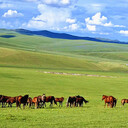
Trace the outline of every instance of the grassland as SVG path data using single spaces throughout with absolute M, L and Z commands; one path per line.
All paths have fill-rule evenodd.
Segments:
M 127 94 L 128 90 L 127 88 L 128 78 L 127 80 L 128 74 L 127 73 L 128 69 L 127 65 L 128 45 L 115 44 L 107 43 L 84 41 L 76 41 L 56 39 L 52 39 L 44 37 L 36 36 L 21 35 L 17 33 L 10 31 L 3 31 L 2 29 L 0 35 L 7 35 L 5 34 L 16 35 L 12 38 L 4 38 L 0 37 L 0 93 L 5 95 L 14 96 L 28 94 L 32 97 L 40 95 L 44 93 L 47 95 L 53 95 L 57 97 L 65 96 L 65 100 L 62 109 L 55 105 L 51 109 L 47 103 L 47 108 L 41 109 L 29 109 L 28 106 L 25 110 L 21 109 L 16 109 L 15 103 L 12 108 L 0 108 L 0 128 L 38 128 L 42 127 L 49 128 L 55 127 L 56 128 L 83 128 L 87 127 L 90 128 L 95 127 L 100 128 L 115 128 L 128 127 L 128 110 L 128 105 L 122 106 L 120 102 L 122 98 L 128 98 Z M 85 99 L 89 100 L 89 103 L 80 108 L 66 108 L 65 103 L 68 96 L 78 95 L 79 94 L 85 97 Z M 112 109 L 108 108 L 104 108 L 104 102 L 100 100 L 103 94 L 115 96 L 118 100 L 117 103 L 117 107 Z M 63 75 L 48 74 L 42 73 L 45 71 L 66 72 L 71 73 L 92 74 L 92 76 L 83 76 Z M 93 75 L 105 75 L 107 77 L 99 77 L 94 76 Z

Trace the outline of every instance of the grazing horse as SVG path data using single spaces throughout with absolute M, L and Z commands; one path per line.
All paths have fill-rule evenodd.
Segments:
M 27 105 L 27 100 L 29 96 L 30 95 L 27 95 L 23 96 L 17 96 L 16 99 L 16 105 L 17 109 L 19 106 L 21 109 L 21 104 L 23 104 L 23 108 L 24 110 L 26 103 Z
M 45 102 L 50 102 L 50 107 L 54 106 L 53 105 L 53 101 L 57 106 L 56 100 L 55 102 L 55 97 L 53 96 L 48 96 L 45 98 Z M 46 108 L 46 103 L 45 106 Z
M 105 103 L 104 107 L 106 107 L 106 102 L 108 107 L 110 104 L 110 106 L 112 109 L 115 105 L 116 107 L 117 99 L 115 97 L 111 96 L 109 96 L 103 95 L 102 98 L 103 101 L 104 99 Z
M 90 101 L 85 100 L 83 97 L 78 95 L 77 97 L 76 95 L 76 107 L 78 107 L 78 103 L 80 107 L 83 106 L 83 101 L 85 104 L 89 102 Z
M 122 105 L 125 105 L 123 104 L 128 103 L 128 99 L 122 99 L 121 102 Z
M 74 103 L 75 106 L 76 102 L 76 96 L 69 96 L 67 100 L 66 105 L 68 107 L 70 103 L 70 107 L 72 107 Z
M 12 107 L 12 104 L 16 102 L 16 97 L 11 97 L 7 99 L 6 103 L 8 103 L 8 108 L 9 106 Z
M 59 102 L 59 108 L 61 106 L 62 108 L 62 104 L 64 100 L 64 97 L 60 97 L 62 98 L 55 98 L 55 101 L 58 102 Z
M 43 106 L 44 108 L 46 97 L 46 95 L 44 94 L 41 96 L 36 97 L 38 98 L 38 108 L 39 106 L 42 107 Z
M 2 107 L 6 107 L 5 106 L 6 101 L 10 98 L 10 96 L 6 96 L 2 95 L 0 99 L 0 102 L 2 102 Z
M 30 96 L 27 100 L 27 106 L 29 103 L 29 109 L 31 107 L 32 103 L 32 98 Z
M 35 109 L 37 109 L 38 105 L 38 97 L 34 97 L 32 100 L 32 104 L 36 105 L 35 106 Z

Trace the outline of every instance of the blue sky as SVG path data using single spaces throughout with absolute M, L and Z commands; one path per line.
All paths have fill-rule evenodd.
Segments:
M 12 29 L 16 29 L 21 28 L 32 30 L 49 30 L 55 32 L 63 32 L 75 35 L 82 36 L 98 37 L 124 41 L 128 41 L 128 0 L 73 0 L 19 0 L 0 0 L 0 28 Z

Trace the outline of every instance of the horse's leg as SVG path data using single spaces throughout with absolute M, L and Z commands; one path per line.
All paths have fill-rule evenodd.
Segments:
M 105 109 L 106 106 L 106 101 L 104 107 Z
M 3 101 L 2 103 L 2 109 L 3 107 Z
M 37 109 L 37 101 L 35 104 L 35 109 Z
M 25 104 L 23 102 L 23 109 L 25 109 Z

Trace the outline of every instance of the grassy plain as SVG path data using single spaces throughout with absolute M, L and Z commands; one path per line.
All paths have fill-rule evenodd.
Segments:
M 9 34 L 17 36 L 9 39 L 0 37 L 0 94 L 12 96 L 23 95 L 28 94 L 32 97 L 40 95 L 44 93 L 48 96 L 49 95 L 54 95 L 55 97 L 59 97 L 64 96 L 65 98 L 64 103 L 62 109 L 54 105 L 54 107 L 50 108 L 48 103 L 46 108 L 42 109 L 29 109 L 28 106 L 25 110 L 21 109 L 16 109 L 15 103 L 12 108 L 0 108 L 0 128 L 38 128 L 42 127 L 49 128 L 86 128 L 84 127 L 90 128 L 95 127 L 100 128 L 115 128 L 128 127 L 128 105 L 122 106 L 120 101 L 124 98 L 128 98 L 127 94 L 128 90 L 127 86 L 128 80 L 128 69 L 127 65 L 128 45 L 115 44 L 107 43 L 84 41 L 77 41 L 65 40 L 53 39 L 37 36 L 33 36 L 21 35 L 17 33 L 13 32 L 8 32 L 6 31 L 0 35 Z M 84 96 L 86 100 L 89 100 L 89 103 L 80 108 L 68 108 L 65 106 L 68 96 L 79 95 L 77 94 Z M 112 109 L 108 108 L 104 108 L 104 102 L 100 100 L 103 94 L 115 96 L 118 100 L 117 103 L 117 107 Z M 91 74 L 91 76 L 82 76 L 49 74 L 42 73 L 45 71 L 63 72 L 72 73 Z M 98 77 L 93 75 L 99 75 Z

